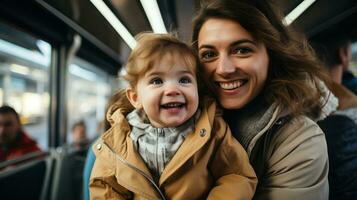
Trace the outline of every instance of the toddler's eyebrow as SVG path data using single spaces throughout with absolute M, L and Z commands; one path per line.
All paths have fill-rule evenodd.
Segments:
M 158 75 L 165 74 L 162 72 L 150 72 L 146 74 L 149 76 L 156 75 Z

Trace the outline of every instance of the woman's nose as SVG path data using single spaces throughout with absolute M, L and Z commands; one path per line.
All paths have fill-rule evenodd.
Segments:
M 228 56 L 223 55 L 219 58 L 218 63 L 218 65 L 216 69 L 216 73 L 222 75 L 226 75 L 232 73 L 234 73 L 236 69 L 236 67 L 232 61 Z

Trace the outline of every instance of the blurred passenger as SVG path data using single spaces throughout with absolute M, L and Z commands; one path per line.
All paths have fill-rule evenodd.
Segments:
M 357 107 L 357 97 L 355 93 L 348 86 L 344 85 L 344 80 L 345 74 L 349 74 L 348 68 L 351 57 L 351 48 L 350 41 L 347 36 L 343 35 L 331 41 L 331 39 L 321 39 L 323 40 L 313 42 L 314 47 L 319 58 L 323 61 L 326 68 L 333 82 L 330 86 L 330 89 L 333 93 L 339 100 L 339 104 L 337 113 L 348 116 L 349 117 L 356 122 L 357 120 Z M 357 81 L 356 84 L 357 87 Z
M 327 39 L 323 39 L 315 44 L 318 51 L 320 57 L 326 64 L 330 73 L 332 79 L 338 84 L 342 84 L 355 94 L 357 94 L 357 77 L 355 77 L 353 73 L 349 70 L 350 62 L 352 58 L 352 54 L 351 41 L 347 36 L 344 35 L 337 38 L 332 41 L 330 37 Z
M 357 77 L 349 70 L 350 62 L 352 58 L 352 52 L 351 41 L 349 40 L 347 40 L 340 46 L 339 51 L 340 57 L 344 68 L 343 69 L 342 84 L 346 86 L 349 89 L 355 94 L 357 95 Z
M 13 108 L 9 106 L 1 106 L 0 109 L 0 162 L 1 162 L 19 157 L 32 152 L 39 152 L 41 151 L 36 142 L 32 139 L 23 131 L 19 116 L 17 112 Z
M 87 137 L 86 129 L 86 125 L 84 121 L 82 120 L 79 121 L 72 125 L 72 141 L 73 146 L 77 149 L 87 149 L 87 148 L 89 145 L 89 141 Z
M 330 89 L 334 95 L 338 98 L 339 102 L 338 110 L 323 120 L 319 122 L 321 128 L 325 132 L 328 146 L 329 160 L 330 165 L 329 174 L 330 196 L 330 200 L 343 199 L 356 199 L 357 195 L 357 96 L 342 84 L 343 83 L 342 78 L 346 72 L 346 67 L 350 59 L 349 40 L 345 39 L 338 39 L 335 41 L 327 40 L 329 41 L 315 43 L 315 48 L 321 60 L 325 62 L 325 65 L 333 81 Z

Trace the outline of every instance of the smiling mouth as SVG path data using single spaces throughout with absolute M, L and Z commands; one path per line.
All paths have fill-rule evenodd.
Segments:
M 247 83 L 248 80 L 244 79 L 245 80 L 240 80 L 229 82 L 217 82 L 217 85 L 221 88 L 225 90 L 233 90 L 238 88 L 242 86 L 246 83 Z
M 177 108 L 181 108 L 185 106 L 185 103 L 174 102 L 172 103 L 167 103 L 160 106 L 165 109 Z

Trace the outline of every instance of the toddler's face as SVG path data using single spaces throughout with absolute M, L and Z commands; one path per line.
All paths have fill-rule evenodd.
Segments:
M 138 82 L 136 89 L 127 91 L 128 98 L 137 109 L 143 108 L 151 123 L 155 127 L 174 127 L 182 124 L 194 115 L 198 107 L 199 98 L 198 95 L 197 83 L 195 74 L 194 74 L 183 60 L 169 55 L 167 55 L 162 58 L 160 62 L 156 63 L 154 67 L 143 75 Z

